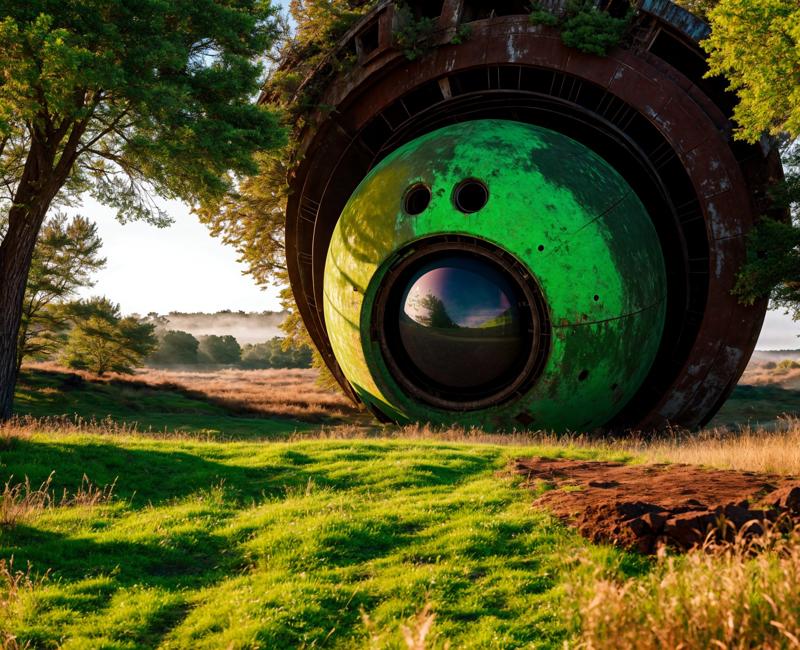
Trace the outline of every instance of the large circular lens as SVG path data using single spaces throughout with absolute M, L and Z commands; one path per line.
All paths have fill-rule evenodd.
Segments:
M 528 294 L 510 267 L 490 255 L 472 250 L 445 249 L 417 256 L 389 278 L 388 296 L 383 317 L 385 331 L 384 350 L 397 377 L 423 399 L 465 404 L 484 401 L 503 396 L 504 390 L 523 379 L 539 344 L 541 326 Z

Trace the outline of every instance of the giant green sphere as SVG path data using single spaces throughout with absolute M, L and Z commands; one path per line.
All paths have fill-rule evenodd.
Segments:
M 423 136 L 399 148 L 377 165 L 353 193 L 334 231 L 327 256 L 324 283 L 325 323 L 337 361 L 361 400 L 398 423 L 416 421 L 500 429 L 586 430 L 606 424 L 636 394 L 654 361 L 664 326 L 666 298 L 665 267 L 658 236 L 645 209 L 633 190 L 609 164 L 585 146 L 561 134 L 532 125 L 500 120 L 479 120 L 449 126 Z M 535 373 L 525 363 L 526 355 L 537 360 Z M 493 391 L 502 398 L 481 398 Z

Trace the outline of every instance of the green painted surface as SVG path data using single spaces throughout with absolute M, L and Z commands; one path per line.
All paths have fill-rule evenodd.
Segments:
M 325 319 L 333 350 L 346 376 L 361 397 L 397 420 L 484 426 L 489 429 L 520 428 L 518 417 L 533 418 L 529 427 L 562 430 L 601 427 L 632 398 L 653 362 L 663 330 L 666 294 L 664 263 L 656 232 L 641 202 L 616 170 L 583 145 L 550 130 L 510 121 L 482 120 L 450 126 L 417 139 L 392 153 L 365 178 L 344 209 L 332 238 L 325 269 Z M 370 318 L 377 288 L 399 249 L 417 240 L 445 233 L 458 233 L 481 238 L 505 249 L 526 265 L 541 286 L 549 309 L 553 335 L 546 366 L 538 382 L 525 395 L 495 407 L 478 411 L 452 412 L 437 409 L 406 396 L 389 374 L 376 341 L 369 340 Z M 479 178 L 489 187 L 490 199 L 481 211 L 467 215 L 455 209 L 452 190 L 466 178 Z M 432 189 L 432 201 L 419 216 L 408 216 L 402 208 L 405 190 L 421 181 Z

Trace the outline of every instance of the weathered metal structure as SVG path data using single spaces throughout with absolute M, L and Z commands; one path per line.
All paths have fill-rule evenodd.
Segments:
M 726 399 L 747 364 L 760 331 L 767 304 L 743 306 L 730 294 L 746 254 L 746 237 L 758 215 L 770 210 L 765 188 L 781 174 L 780 160 L 768 141 L 753 146 L 733 141 L 730 117 L 735 100 L 720 79 L 705 79 L 706 61 L 698 43 L 707 33 L 707 25 L 668 0 L 640 0 L 628 40 L 601 58 L 565 47 L 556 29 L 530 23 L 526 1 L 427 0 L 411 4 L 419 16 L 435 17 L 439 28 L 426 52 L 411 62 L 392 42 L 398 19 L 393 2 L 381 3 L 342 39 L 340 52 L 350 52 L 357 62 L 345 72 L 319 71 L 326 82 L 318 102 L 322 108 L 301 134 L 299 163 L 292 176 L 286 235 L 289 276 L 302 317 L 331 371 L 346 391 L 382 418 L 482 425 L 490 429 L 519 427 L 565 429 L 694 427 L 706 423 Z M 615 1 L 599 1 L 602 9 L 615 12 Z

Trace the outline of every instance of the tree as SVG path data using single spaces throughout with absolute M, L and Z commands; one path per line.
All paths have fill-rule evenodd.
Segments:
M 260 286 L 282 285 L 281 305 L 288 315 L 281 328 L 287 336 L 283 346 L 298 348 L 312 346 L 315 367 L 321 371 L 320 383 L 327 387 L 335 387 L 337 383 L 327 370 L 324 360 L 313 345 L 297 310 L 291 290 L 286 285 L 288 278 L 285 264 L 283 239 L 289 171 L 294 163 L 297 138 L 290 138 L 285 147 L 258 155 L 258 173 L 247 178 L 224 198 L 222 203 L 200 211 L 201 218 L 210 228 L 212 233 L 235 247 L 249 272 Z M 340 37 L 362 16 L 376 4 L 376 0 L 290 0 L 289 10 L 294 26 L 293 35 L 284 39 L 277 53 L 277 62 L 264 89 L 268 104 L 284 114 L 286 129 L 295 132 L 303 125 L 305 116 L 317 106 L 319 93 L 324 88 L 325 78 L 316 78 L 320 70 L 338 71 L 348 62 L 333 60 L 330 67 L 321 64 L 329 60 Z
M 236 339 L 230 335 L 223 336 L 209 335 L 200 338 L 199 351 L 201 358 L 207 359 L 209 363 L 222 364 L 237 364 L 241 359 L 241 349 Z
M 121 317 L 119 306 L 104 298 L 94 298 L 87 301 L 80 301 L 70 306 L 70 317 L 74 324 L 68 336 L 66 345 L 62 354 L 62 363 L 71 368 L 86 370 L 100 376 L 113 372 L 124 374 L 132 374 L 134 369 L 141 366 L 144 358 L 154 350 L 157 344 L 153 325 L 141 322 L 135 317 Z
M 734 112 L 738 137 L 749 142 L 757 142 L 766 131 L 776 136 L 787 133 L 794 137 L 800 136 L 800 4 L 795 0 L 722 0 L 707 13 L 712 27 L 711 35 L 702 44 L 709 55 L 709 75 L 724 75 L 728 80 L 730 89 L 738 92 L 739 102 Z
M 761 298 L 769 297 L 775 306 L 781 307 L 792 313 L 795 320 L 800 320 L 800 141 L 786 146 L 784 156 L 786 176 L 785 181 L 773 188 L 771 194 L 776 205 L 789 211 L 792 219 L 786 223 L 763 217 L 750 236 L 749 244 L 750 258 L 738 276 L 735 291 L 747 305 Z
M 439 298 L 432 294 L 425 294 L 419 301 L 416 306 L 423 312 L 417 315 L 414 320 L 427 327 L 443 329 L 454 329 L 459 327 L 451 318 L 446 309 L 444 302 Z
M 92 286 L 91 274 L 105 266 L 106 260 L 98 255 L 102 244 L 95 225 L 83 217 L 77 216 L 70 220 L 65 214 L 59 213 L 45 222 L 34 252 L 26 287 L 17 345 L 17 373 L 25 356 L 47 355 L 53 352 L 60 343 L 59 334 L 66 330 L 68 323 L 63 309 L 58 308 L 56 304 L 72 297 L 79 288 Z
M 191 334 L 187 332 L 170 330 L 162 333 L 158 336 L 158 345 L 155 351 L 146 359 L 151 364 L 168 366 L 175 365 L 190 365 L 198 363 L 198 357 L 199 341 Z
M 769 133 L 785 142 L 782 149 L 786 180 L 770 190 L 775 206 L 789 211 L 790 219 L 787 223 L 763 217 L 749 237 L 750 258 L 739 274 L 735 291 L 746 305 L 767 296 L 778 306 L 793 312 L 795 319 L 800 319 L 800 145 L 792 141 L 800 136 L 800 4 L 795 0 L 683 0 L 696 4 L 706 12 L 712 28 L 711 35 L 702 45 L 709 55 L 710 75 L 724 75 L 729 81 L 729 88 L 737 93 L 739 102 L 733 114 L 737 124 L 736 137 L 753 143 Z
M 296 347 L 285 347 L 286 340 L 282 337 L 275 337 L 264 343 L 245 346 L 242 353 L 241 367 L 248 369 L 291 368 L 311 368 L 312 352 L 308 346 Z
M 258 60 L 276 39 L 277 27 L 269 0 L 198 0 L 194 2 L 162 2 L 158 0 L 61 0 L 0 0 L 0 210 L 6 214 L 7 229 L 0 245 L 0 420 L 10 417 L 16 373 L 16 344 L 26 283 L 37 237 L 50 205 L 84 191 L 117 210 L 120 220 L 145 219 L 163 225 L 167 217 L 151 197 L 179 198 L 194 206 L 213 204 L 231 188 L 237 175 L 253 175 L 258 170 L 252 153 L 282 145 L 285 137 L 276 113 L 257 106 L 251 101 L 260 86 L 262 70 Z

